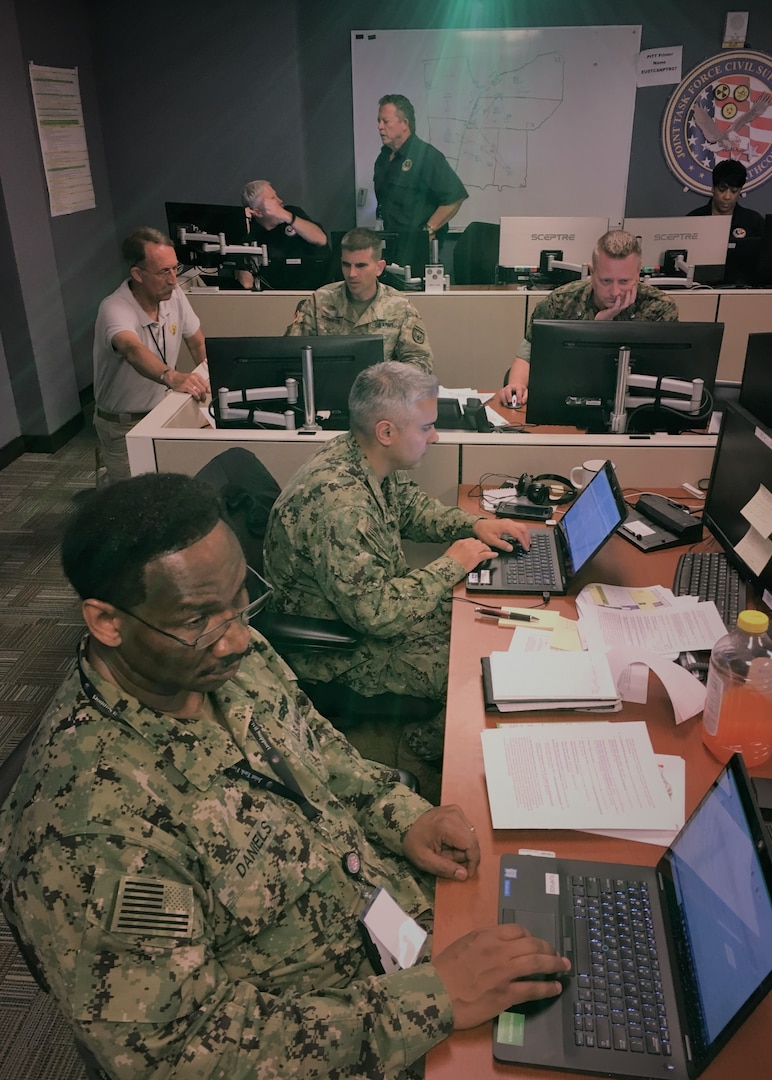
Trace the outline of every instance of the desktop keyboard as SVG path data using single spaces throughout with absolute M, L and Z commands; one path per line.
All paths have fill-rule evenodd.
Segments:
M 702 601 L 713 600 L 728 631 L 734 629 L 739 612 L 743 610 L 746 602 L 746 584 L 723 553 L 687 552 L 680 556 L 674 578 L 673 591 L 677 596 L 686 595 L 696 596 Z
M 528 551 L 520 550 L 515 554 L 506 553 L 500 556 L 503 577 L 507 587 L 517 592 L 518 585 L 525 588 L 541 587 L 546 591 L 558 589 L 561 584 L 561 575 L 556 553 L 549 534 L 545 531 L 535 530 L 530 533 L 530 547 Z
M 576 1045 L 628 1051 L 647 1055 L 670 1056 L 672 1051 L 648 889 L 645 882 L 579 876 L 571 878 L 576 946 L 576 998 L 574 1002 L 574 1036 Z
M 710 600 L 714 602 L 723 621 L 729 631 L 735 627 L 739 612 L 744 609 L 746 601 L 746 584 L 723 553 L 687 552 L 680 556 L 674 577 L 673 592 L 677 595 L 693 595 L 703 601 Z M 677 661 L 701 681 L 706 683 L 709 666 L 710 651 L 681 652 Z

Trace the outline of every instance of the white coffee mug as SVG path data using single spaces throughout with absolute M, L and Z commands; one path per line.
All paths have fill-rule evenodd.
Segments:
M 591 459 L 583 462 L 581 466 L 573 467 L 570 473 L 570 478 L 572 483 L 577 490 L 582 490 L 603 467 L 606 459 Z M 612 469 L 615 469 L 615 464 L 611 462 Z

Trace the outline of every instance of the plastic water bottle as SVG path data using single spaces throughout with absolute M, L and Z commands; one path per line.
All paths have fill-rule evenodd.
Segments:
M 703 742 L 720 762 L 726 763 L 734 752 L 741 752 L 748 768 L 759 765 L 768 759 L 772 750 L 772 637 L 768 634 L 769 618 L 760 611 L 746 610 L 739 614 L 737 628 L 719 640 L 711 652 L 702 727 Z

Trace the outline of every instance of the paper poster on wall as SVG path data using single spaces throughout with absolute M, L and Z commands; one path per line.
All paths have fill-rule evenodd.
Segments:
M 497 222 L 504 215 L 562 215 L 597 216 L 620 221 L 624 215 L 640 47 L 641 26 L 606 26 L 461 31 L 451 30 L 353 31 L 351 43 L 358 225 L 374 225 L 376 216 L 372 168 L 382 145 L 377 130 L 378 99 L 385 94 L 402 93 L 410 99 L 416 111 L 417 135 L 442 151 L 470 193 L 451 226 L 458 229 L 473 221 Z
M 77 69 L 47 67 L 29 63 L 30 78 L 42 157 L 48 190 L 51 216 L 60 216 L 96 207 L 86 139 Z

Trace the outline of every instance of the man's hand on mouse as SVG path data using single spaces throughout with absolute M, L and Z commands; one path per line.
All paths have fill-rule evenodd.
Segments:
M 506 537 L 511 537 L 518 541 L 526 551 L 530 546 L 530 532 L 527 526 L 515 520 L 506 518 L 480 518 L 475 523 L 473 530 L 476 537 L 490 547 L 509 552 L 513 551 L 513 545 Z

